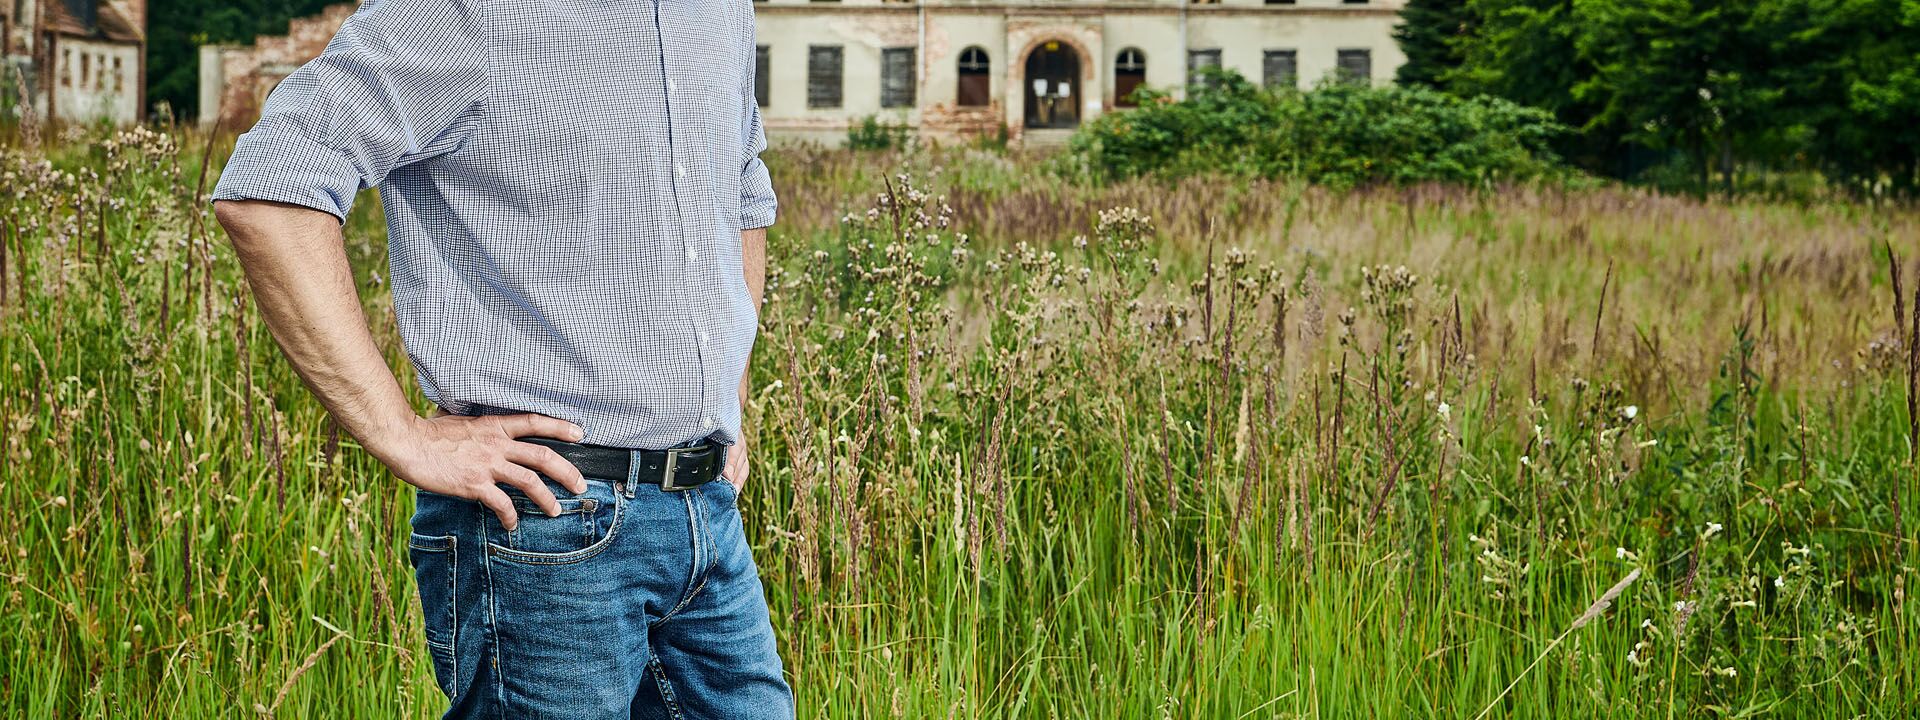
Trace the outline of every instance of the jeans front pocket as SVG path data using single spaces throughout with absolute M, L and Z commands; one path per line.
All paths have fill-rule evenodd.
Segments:
M 434 537 L 411 532 L 409 539 L 409 559 L 413 567 L 420 597 L 426 643 L 440 689 L 451 699 L 458 695 L 458 676 L 455 649 L 457 645 L 457 612 L 456 589 L 457 565 L 457 539 L 453 535 Z
M 623 503 L 610 482 L 595 478 L 586 478 L 586 492 L 572 497 L 554 481 L 541 476 L 554 493 L 561 510 L 558 516 L 547 516 L 518 489 L 506 488 L 518 515 L 518 525 L 512 530 L 506 530 L 493 515 L 487 514 L 485 522 L 488 534 L 487 550 L 489 557 L 530 564 L 555 565 L 570 564 L 592 558 L 604 550 L 618 531 Z

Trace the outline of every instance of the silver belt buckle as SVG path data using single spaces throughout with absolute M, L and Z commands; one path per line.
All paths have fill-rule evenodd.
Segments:
M 688 488 L 682 486 L 675 486 L 673 482 L 676 470 L 678 457 L 680 453 L 680 448 L 666 450 L 667 457 L 660 485 L 661 490 L 665 492 L 674 492 L 683 491 Z

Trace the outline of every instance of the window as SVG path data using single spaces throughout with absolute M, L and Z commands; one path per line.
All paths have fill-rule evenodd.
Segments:
M 838 45 L 828 46 L 815 45 L 809 47 L 808 72 L 808 107 L 813 108 L 836 108 L 842 105 L 842 67 L 843 47 Z
M 911 107 L 915 104 L 916 86 L 915 48 L 882 48 L 881 61 L 881 106 L 887 108 L 898 108 Z
M 1265 0 L 1265 4 L 1272 5 L 1296 5 L 1295 0 Z
M 70 87 L 72 84 L 73 68 L 73 54 L 70 48 L 63 51 L 63 59 L 60 64 L 61 70 L 60 84 L 64 87 Z
M 1365 84 L 1371 84 L 1371 54 L 1369 49 L 1343 49 L 1338 51 L 1337 58 L 1337 71 L 1340 79 L 1344 81 Z
M 1188 67 L 1188 82 L 1190 86 L 1206 83 L 1210 85 L 1212 81 L 1202 78 L 1201 71 L 1208 68 L 1219 68 L 1221 64 L 1221 50 L 1217 49 L 1189 50 Z
M 1263 85 L 1269 89 L 1297 87 L 1297 50 L 1267 50 L 1263 57 Z
M 1146 67 L 1144 53 L 1136 48 L 1127 48 L 1120 51 L 1115 62 L 1115 106 L 1120 107 L 1132 107 L 1136 105 L 1132 97 L 1133 92 L 1144 84 Z
M 960 51 L 960 96 L 955 101 L 962 107 L 982 107 L 992 103 L 993 93 L 993 76 L 990 72 L 993 68 L 993 61 L 987 58 L 987 52 L 976 45 Z
M 1343 4 L 1367 4 L 1370 0 L 1343 0 Z
M 124 83 L 123 62 L 121 57 L 115 57 L 112 62 L 114 79 L 113 86 L 113 92 L 120 93 L 124 91 Z
M 766 45 L 756 45 L 756 58 L 754 88 L 756 104 L 761 107 L 767 107 L 770 103 L 770 47 Z

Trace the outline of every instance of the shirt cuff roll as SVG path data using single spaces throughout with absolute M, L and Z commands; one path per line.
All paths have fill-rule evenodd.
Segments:
M 345 154 L 295 132 L 285 132 L 266 127 L 257 127 L 240 135 L 211 195 L 211 200 L 265 200 L 299 205 L 330 213 L 343 223 L 361 186 L 361 175 Z
M 768 170 L 761 160 L 754 156 L 742 174 L 742 196 L 740 212 L 740 228 L 744 230 L 768 227 L 775 222 L 777 211 L 777 199 L 773 191 Z
M 773 196 L 765 196 L 743 204 L 742 208 L 740 226 L 742 230 L 765 228 L 774 224 L 777 212 L 777 204 Z

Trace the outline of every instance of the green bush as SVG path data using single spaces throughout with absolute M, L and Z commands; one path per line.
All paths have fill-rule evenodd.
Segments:
M 1566 172 L 1548 143 L 1566 130 L 1547 112 L 1488 97 L 1462 98 L 1423 88 L 1401 87 L 1374 88 L 1351 83 L 1327 82 L 1309 91 L 1263 90 L 1233 71 L 1211 71 L 1207 81 L 1193 86 L 1186 101 L 1175 101 L 1166 91 L 1145 89 L 1138 92 L 1139 108 L 1105 114 L 1079 131 L 1070 143 L 1070 160 L 1096 179 L 1111 180 L 1150 174 L 1169 176 L 1215 173 L 1269 177 L 1291 176 L 1337 186 L 1391 183 L 1445 182 L 1468 183 L 1534 178 Z
M 892 124 L 883 122 L 872 114 L 864 118 L 860 124 L 850 126 L 848 130 L 847 147 L 853 150 L 882 150 L 905 149 L 912 140 L 912 129 L 904 124 Z

